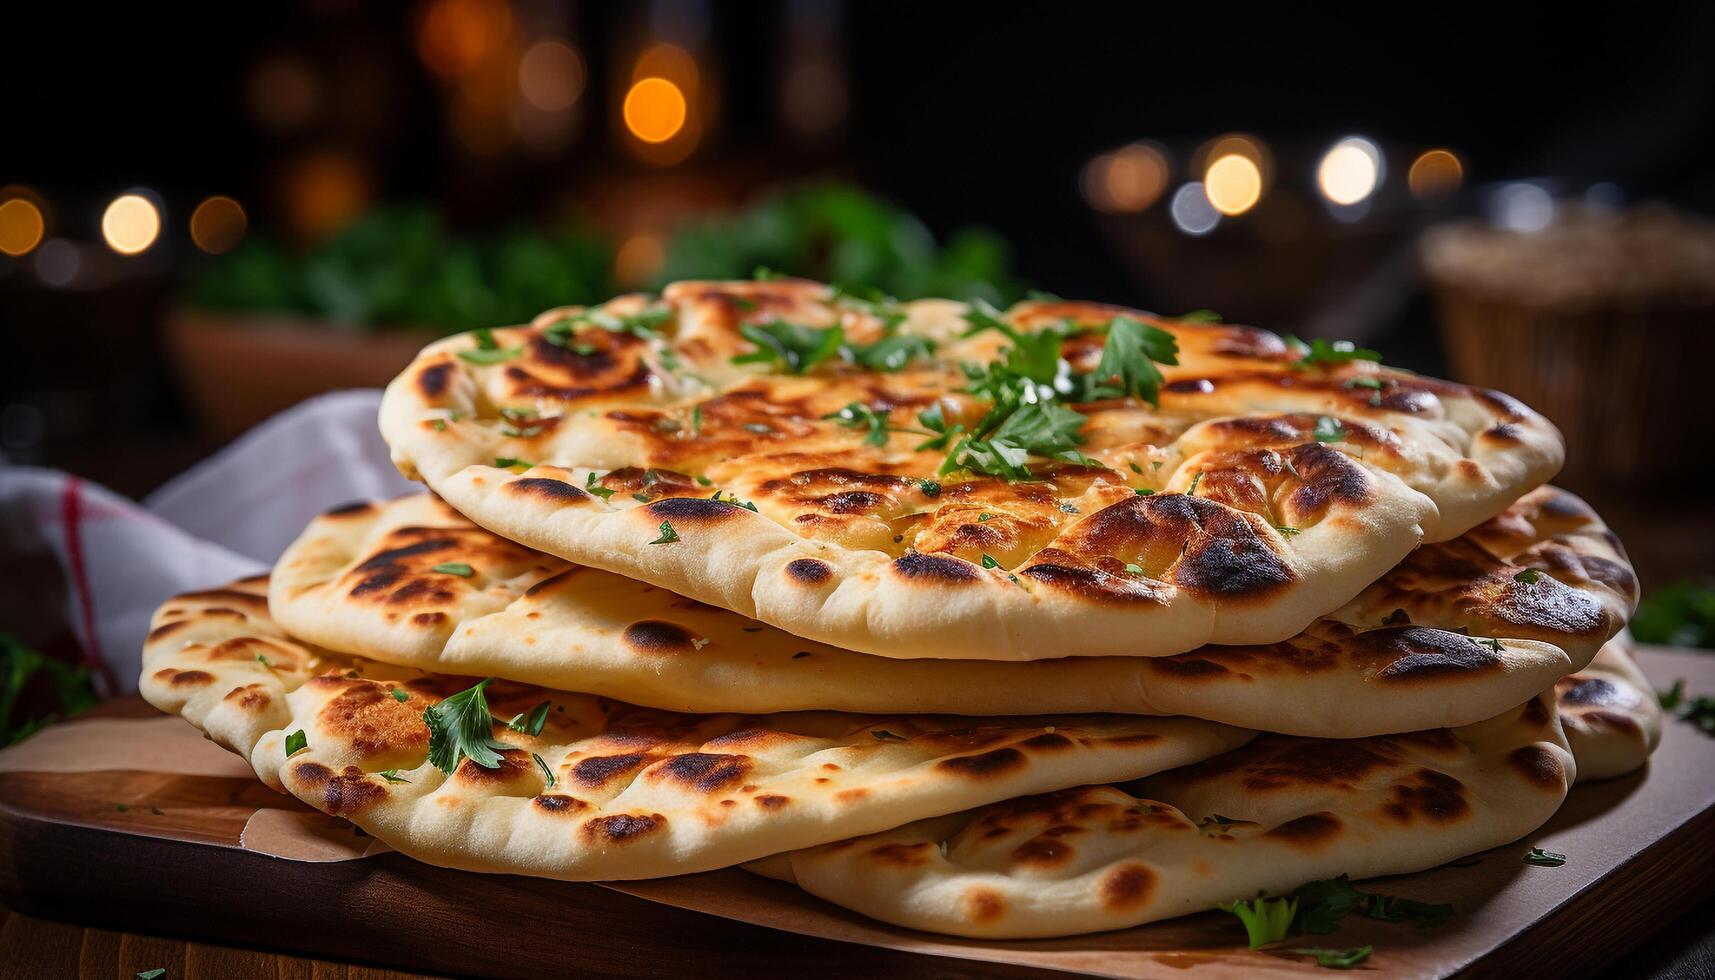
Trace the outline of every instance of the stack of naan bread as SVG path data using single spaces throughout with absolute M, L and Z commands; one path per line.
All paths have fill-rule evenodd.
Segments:
M 1556 429 L 1514 398 L 1389 368 L 1349 344 L 1300 344 L 1254 328 L 1169 320 L 1099 304 L 1032 300 L 1004 312 L 942 300 L 895 303 L 800 280 L 693 282 L 432 343 L 388 389 L 379 422 L 399 467 L 429 492 L 339 507 L 313 521 L 267 576 L 173 599 L 159 611 L 144 654 L 143 694 L 250 760 L 260 778 L 428 863 L 576 880 L 635 879 L 744 865 L 881 920 L 938 932 L 990 937 L 1058 936 L 1135 925 L 1344 874 L 1358 878 L 1423 869 L 1522 838 L 1554 814 L 1574 780 L 1614 776 L 1642 766 L 1660 733 L 1656 702 L 1618 637 L 1638 594 L 1620 542 L 1579 499 L 1545 484 L 1563 462 Z

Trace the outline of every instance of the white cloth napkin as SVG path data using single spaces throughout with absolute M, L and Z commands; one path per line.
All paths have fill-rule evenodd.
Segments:
M 226 448 L 169 482 L 140 504 L 61 471 L 15 466 L 0 468 L 0 567 L 37 569 L 47 563 L 11 559 L 48 552 L 57 563 L 63 581 L 44 581 L 38 572 L 2 586 L 42 595 L 39 616 L 59 617 L 77 639 L 105 694 L 135 690 L 141 663 L 141 647 L 153 609 L 174 593 L 217 586 L 266 569 L 315 514 L 351 500 L 396 496 L 419 488 L 397 474 L 375 424 L 381 392 L 361 390 L 329 394 L 304 402 L 258 426 Z

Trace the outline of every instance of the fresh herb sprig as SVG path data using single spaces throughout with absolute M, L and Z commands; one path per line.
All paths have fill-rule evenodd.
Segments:
M 1683 678 L 1676 680 L 1667 691 L 1659 693 L 1658 697 L 1662 708 L 1680 719 L 1693 725 L 1706 734 L 1715 736 L 1715 696 L 1703 695 L 1688 697 L 1685 691 L 1685 682 Z
M 922 429 L 892 426 L 886 413 L 878 412 L 861 402 L 853 401 L 838 411 L 823 416 L 823 420 L 832 420 L 845 427 L 867 429 L 864 443 L 878 447 L 886 445 L 889 434 L 894 432 L 911 433 L 934 436 L 935 433 Z
M 464 757 L 484 768 L 497 768 L 503 759 L 498 752 L 509 747 L 493 738 L 494 720 L 483 692 L 495 678 L 486 678 L 472 687 L 450 696 L 424 710 L 423 719 L 430 732 L 428 760 L 444 773 L 451 775 Z

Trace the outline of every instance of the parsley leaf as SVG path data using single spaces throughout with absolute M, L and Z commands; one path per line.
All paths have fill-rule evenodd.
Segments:
M 389 769 L 375 773 L 390 784 L 411 783 L 410 779 L 398 775 L 398 769 Z
M 942 490 L 941 485 L 933 480 L 922 479 L 917 482 L 920 489 L 925 496 L 932 498 L 939 496 Z
M 742 324 L 739 329 L 740 335 L 757 347 L 756 351 L 731 357 L 732 364 L 762 363 L 775 365 L 795 374 L 803 374 L 836 354 L 844 342 L 844 330 L 839 326 L 819 328 L 792 323 L 777 318 L 762 324 Z
M 521 459 L 509 457 L 497 457 L 494 462 L 494 466 L 497 468 L 509 469 L 515 467 L 523 467 L 526 469 L 532 468 L 535 464 Z
M 938 401 L 927 409 L 919 412 L 917 416 L 919 423 L 934 436 L 917 446 L 915 450 L 945 450 L 953 438 L 963 431 L 963 426 L 956 424 L 949 427 L 945 418 L 942 404 Z
M 302 728 L 286 736 L 284 745 L 285 753 L 288 758 L 308 747 L 307 734 Z
M 589 493 L 605 500 L 612 497 L 617 491 L 597 484 L 596 474 L 592 471 L 587 474 L 584 489 Z
M 558 320 L 543 329 L 541 336 L 550 343 L 562 347 L 574 347 L 577 353 L 588 355 L 595 350 L 589 345 L 573 345 L 569 342 L 572 335 L 582 327 L 591 326 L 617 333 L 626 333 L 643 340 L 653 340 L 659 338 L 659 327 L 672 317 L 672 308 L 658 305 L 633 314 L 621 316 L 599 309 L 586 310 Z M 589 348 L 577 351 L 578 347 Z
M 895 372 L 902 370 L 913 360 L 929 360 L 934 356 L 935 344 L 926 337 L 893 334 L 868 344 L 860 345 L 847 345 L 843 350 L 844 355 L 855 364 L 872 371 Z
M 468 362 L 481 365 L 491 365 L 505 362 L 519 356 L 522 352 L 523 347 L 512 347 L 500 349 L 484 349 L 462 350 L 457 353 L 458 357 Z
M 1566 855 L 1559 853 L 1547 851 L 1539 847 L 1533 847 L 1528 854 L 1524 856 L 1523 863 L 1534 866 L 1547 867 L 1559 867 L 1564 865 L 1567 860 Z
M 981 555 L 981 564 L 983 568 L 988 569 L 998 568 L 1000 563 L 986 553 Z
M 659 537 L 648 542 L 648 544 L 655 545 L 676 542 L 681 539 L 668 520 L 663 520 L 658 529 L 660 533 Z
M 1302 902 L 1297 928 L 1305 933 L 1324 934 L 1334 931 L 1340 918 L 1361 910 L 1370 918 L 1396 922 L 1409 921 L 1422 928 L 1437 927 L 1454 913 L 1451 904 L 1434 904 L 1393 896 L 1364 892 L 1352 886 L 1348 878 L 1343 875 L 1337 878 L 1308 882 L 1291 893 Z
M 1186 313 L 1177 318 L 1180 322 L 1201 323 L 1222 323 L 1222 315 L 1211 309 L 1203 308 Z
M 1110 322 L 1101 359 L 1094 373 L 1094 381 L 1102 388 L 1112 387 L 1116 395 L 1136 397 L 1159 408 L 1159 390 L 1164 379 L 1156 363 L 1177 365 L 1177 341 L 1171 333 L 1126 316 L 1117 316 Z
M 1293 954 L 1313 956 L 1318 966 L 1334 969 L 1352 969 L 1369 957 L 1373 950 L 1373 946 L 1366 945 L 1347 949 L 1337 949 L 1317 947 L 1295 948 L 1287 951 Z
M 1032 403 L 1013 411 L 984 439 L 967 435 L 957 443 L 938 472 L 944 474 L 961 468 L 1014 480 L 1027 480 L 1032 477 L 1025 463 L 1031 454 L 1084 463 L 1088 460 L 1075 449 L 1083 440 L 1076 434 L 1086 420 L 1080 413 L 1054 403 Z
M 457 562 L 449 562 L 435 565 L 429 570 L 433 572 L 448 574 L 467 578 L 473 576 L 474 572 L 472 566 L 467 563 Z
M 506 723 L 507 727 L 514 731 L 534 737 L 541 735 L 552 701 L 544 700 L 533 708 L 528 714 L 521 713 Z
M 532 758 L 535 762 L 544 776 L 545 786 L 550 789 L 554 788 L 557 782 L 557 779 L 553 771 L 539 754 L 532 752 Z
M 1377 362 L 1382 360 L 1381 354 L 1374 350 L 1356 347 L 1353 342 L 1344 340 L 1329 341 L 1321 338 L 1313 338 L 1308 344 L 1289 334 L 1285 339 L 1289 347 L 1302 355 L 1294 366 L 1303 367 L 1320 364 L 1341 364 L 1359 360 Z
M 429 762 L 448 775 L 455 771 L 461 759 L 467 757 L 478 766 L 491 769 L 498 767 L 502 761 L 498 751 L 508 747 L 493 738 L 494 719 L 491 714 L 483 690 L 495 679 L 487 678 L 467 689 L 451 696 L 425 709 L 423 719 L 430 731 Z
M 409 696 L 408 692 L 401 688 L 392 688 L 390 693 L 394 700 L 398 702 L 403 703 L 409 700 Z
M 1312 434 L 1315 441 L 1323 443 L 1332 443 L 1344 441 L 1347 437 L 1347 433 L 1341 421 L 1331 416 L 1324 415 L 1317 418 Z
M 1241 900 L 1216 907 L 1238 917 L 1246 930 L 1249 946 L 1253 949 L 1285 939 L 1291 932 L 1291 925 L 1298 910 L 1299 902 L 1297 898 L 1258 898 L 1248 902 Z
M 823 420 L 833 420 L 846 427 L 853 428 L 868 427 L 865 443 L 875 446 L 886 446 L 889 432 L 915 432 L 921 434 L 931 434 L 920 430 L 889 426 L 887 414 L 877 412 L 861 402 L 853 401 L 838 411 L 824 416 Z
M 1526 584 L 1534 584 L 1540 580 L 1540 574 L 1538 570 L 1528 568 L 1519 572 L 1513 577 L 1514 581 Z
M 1658 698 L 1662 707 L 1683 721 L 1690 723 L 1706 734 L 1715 735 L 1715 697 L 1704 695 L 1688 698 L 1685 691 L 1685 682 L 1682 678 L 1676 680 L 1669 690 L 1658 694 Z

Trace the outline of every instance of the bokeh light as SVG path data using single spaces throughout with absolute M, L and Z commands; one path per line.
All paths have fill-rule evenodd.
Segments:
M 544 112 L 563 112 L 571 108 L 581 96 L 588 79 L 583 58 L 573 46 L 558 39 L 545 39 L 532 44 L 524 53 L 519 63 L 518 74 L 519 89 L 523 99 L 533 107 Z
M 26 255 L 41 243 L 45 230 L 45 219 L 40 209 L 35 203 L 21 197 L 13 197 L 0 202 L 0 253 L 15 257 Z
M 247 228 L 247 217 L 241 205 L 233 198 L 216 195 L 203 200 L 193 211 L 190 221 L 190 231 L 193 242 L 199 249 L 210 254 L 221 254 L 234 248 L 242 239 Z
M 1179 230 L 1189 235 L 1200 236 L 1211 232 L 1220 222 L 1221 214 L 1210 202 L 1202 182 L 1185 183 L 1174 193 L 1169 206 L 1170 217 Z
M 311 153 L 294 161 L 288 168 L 282 183 L 287 210 L 294 232 L 313 241 L 339 231 L 360 212 L 367 202 L 369 193 L 368 180 L 363 169 L 355 159 L 339 150 L 324 150 Z
M 647 233 L 639 233 L 628 238 L 620 247 L 615 257 L 615 278 L 622 286 L 630 288 L 648 284 L 661 269 L 665 259 L 663 243 L 659 236 Z
M 155 204 L 141 194 L 132 193 L 119 196 L 108 205 L 101 218 L 102 235 L 109 247 L 120 254 L 131 255 L 143 252 L 155 242 L 161 230 L 161 215 Z
M 1232 152 L 1218 158 L 1209 164 L 1204 176 L 1205 193 L 1211 205 L 1223 214 L 1230 216 L 1240 215 L 1251 209 L 1260 200 L 1263 188 L 1261 170 L 1251 158 Z
M 1552 195 L 1541 186 L 1526 182 L 1512 182 L 1504 185 L 1496 190 L 1490 202 L 1491 220 L 1499 227 L 1517 232 L 1531 233 L 1543 230 L 1553 222 L 1557 208 Z
M 1327 199 L 1336 205 L 1354 205 L 1371 196 L 1379 186 L 1383 176 L 1383 160 L 1379 149 L 1372 141 L 1359 137 L 1349 137 L 1334 144 L 1321 159 L 1317 173 L 1318 187 Z
M 684 92 L 673 82 L 658 76 L 649 76 L 634 83 L 626 94 L 623 105 L 623 116 L 628 130 L 638 139 L 646 143 L 663 143 L 673 138 L 683 129 L 687 116 L 687 103 Z
M 1418 199 L 1426 202 L 1442 200 L 1454 193 L 1462 184 L 1464 173 L 1463 165 L 1457 155 L 1449 150 L 1437 148 L 1426 151 L 1415 159 L 1408 171 L 1407 182 L 1409 190 Z
M 1081 178 L 1081 188 L 1086 201 L 1097 210 L 1112 213 L 1140 212 L 1146 209 L 1161 197 L 1168 184 L 1170 169 L 1166 155 L 1157 146 L 1147 143 L 1134 143 L 1111 152 L 1098 155 L 1085 166 Z
M 417 35 L 419 57 L 430 70 L 446 78 L 459 78 L 475 70 L 505 43 L 512 30 L 512 8 L 505 0 L 434 0 L 426 7 Z
M 69 286 L 81 272 L 83 261 L 81 253 L 76 245 L 62 238 L 52 238 L 43 243 L 33 257 L 36 273 L 45 284 L 55 287 Z

